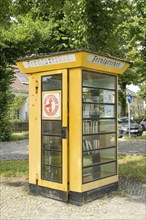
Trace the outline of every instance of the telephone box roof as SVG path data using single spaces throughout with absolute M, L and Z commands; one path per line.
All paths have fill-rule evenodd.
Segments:
M 131 65 L 132 67 L 132 62 L 126 60 L 111 56 L 111 55 L 93 51 L 79 49 L 81 50 L 75 50 L 59 52 L 51 53 L 47 54 L 33 55 L 28 57 L 20 58 L 19 58 L 16 62 L 19 68 L 25 73 L 38 73 L 38 72 L 55 70 L 64 69 L 74 68 L 91 69 L 89 70 L 97 71 L 114 74 L 123 74 Z

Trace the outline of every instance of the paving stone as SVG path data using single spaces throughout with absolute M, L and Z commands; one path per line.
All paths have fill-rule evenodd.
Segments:
M 29 194 L 28 189 L 28 184 L 27 180 L 23 179 L 19 179 L 13 178 L 14 179 L 6 178 L 1 178 L 0 184 L 1 192 L 1 220 L 24 220 L 31 220 L 35 219 L 40 220 L 68 220 L 93 219 L 106 219 L 117 220 L 121 219 L 130 220 L 145 220 L 146 216 L 145 196 L 146 190 L 143 183 L 137 182 L 127 181 L 123 179 L 120 179 L 119 184 L 119 192 L 111 193 L 102 198 L 92 202 L 84 205 L 80 207 L 73 205 L 64 203 L 40 196 L 34 196 Z M 126 190 L 125 191 L 124 195 L 121 194 L 122 190 Z
M 76 219 L 74 220 L 87 219 L 92 220 L 96 219 L 127 220 L 146 220 L 146 185 L 140 182 L 128 181 L 124 179 L 119 179 L 119 191 L 111 193 L 102 198 L 92 202 L 84 205 L 80 207 L 69 204 L 64 203 L 40 196 L 34 196 L 29 194 L 28 189 L 28 184 L 27 180 L 19 179 L 1 178 L 0 183 L 0 200 L 1 210 L 0 214 L 1 220 L 31 220 L 35 219 L 40 220 L 68 220 Z M 28 159 L 28 140 L 13 142 L 0 142 L 0 153 L 1 155 L 0 160 L 5 160 Z M 119 152 L 125 154 L 134 152 L 138 152 L 135 154 L 146 154 L 146 141 L 136 141 L 138 140 L 131 141 L 119 140 Z

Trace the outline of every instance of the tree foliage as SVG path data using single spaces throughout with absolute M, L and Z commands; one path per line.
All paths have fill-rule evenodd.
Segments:
M 19 112 L 26 99 L 26 97 L 22 95 L 21 96 L 19 95 L 17 96 L 15 96 L 14 99 L 13 103 L 10 108 L 10 120 L 12 121 L 16 121 L 18 118 Z
M 13 81 L 14 78 L 12 70 L 8 66 L 6 63 L 2 63 L 4 64 L 0 65 L 0 141 L 3 140 L 9 140 L 10 134 L 11 134 L 11 130 L 9 124 L 9 111 L 13 97 L 13 95 L 10 89 L 10 86 Z
M 75 49 L 89 49 L 111 54 L 111 55 L 130 60 L 134 63 L 133 67 L 127 71 L 124 75 L 119 77 L 119 84 L 121 88 L 121 92 L 120 99 L 122 102 L 123 109 L 125 109 L 125 93 L 126 85 L 131 83 L 138 84 L 146 79 L 145 68 L 145 51 L 144 16 L 144 0 L 91 0 L 20 0 L 0 0 L 0 23 L 1 27 L 0 32 L 0 52 L 1 70 L 4 74 L 2 78 L 6 80 L 5 76 L 9 73 L 9 76 L 13 76 L 10 71 L 7 72 L 9 65 L 15 61 L 19 56 L 30 56 L 33 54 L 45 53 Z M 3 90 L 3 96 L 7 97 L 7 92 Z M 11 80 L 7 81 L 8 87 L 10 87 Z M 0 86 L 4 84 L 0 81 Z M 3 108 L 1 104 L 0 107 Z
M 139 90 L 138 94 L 141 98 L 141 99 L 145 100 L 146 103 L 146 81 L 145 81 L 139 85 L 140 89 L 140 92 Z

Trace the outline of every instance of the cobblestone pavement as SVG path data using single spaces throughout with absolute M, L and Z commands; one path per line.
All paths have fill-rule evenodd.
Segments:
M 92 220 L 96 219 L 127 220 L 142 220 L 146 219 L 146 203 L 145 199 L 146 195 L 146 185 L 139 182 L 132 182 L 120 179 L 119 184 L 119 190 L 93 202 L 83 205 L 85 206 L 80 207 L 69 204 L 64 203 L 40 196 L 30 195 L 28 191 L 28 180 L 24 179 L 11 178 L 1 178 L 0 183 L 0 201 L 1 209 L 0 220 L 31 220 L 35 219 L 42 220 L 64 220 L 73 219 L 77 220 L 84 219 Z M 6 142 L 0 143 L 0 152 L 1 156 L 0 159 L 3 160 L 24 159 L 28 158 L 28 139 L 23 141 L 11 142 Z M 122 139 L 119 142 L 119 153 L 128 153 L 145 154 L 145 141 L 131 140 L 129 141 Z
M 97 219 L 126 220 L 146 220 L 146 208 L 145 204 L 146 186 L 139 182 L 128 182 L 124 180 L 120 180 L 119 191 L 111 193 L 102 198 L 82 206 L 81 207 L 68 204 L 40 196 L 30 195 L 28 191 L 28 184 L 27 180 L 14 178 L 10 180 L 5 178 L 0 180 L 1 198 L 1 220 L 36 220 L 34 219 L 43 220 L 76 220 L 85 219 L 92 220 Z

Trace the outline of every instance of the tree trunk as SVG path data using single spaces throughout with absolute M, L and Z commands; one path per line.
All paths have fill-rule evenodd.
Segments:
M 126 83 L 124 83 L 120 85 L 121 90 L 119 92 L 119 99 L 121 106 L 121 116 L 126 116 L 126 105 L 127 107 L 126 102 Z

